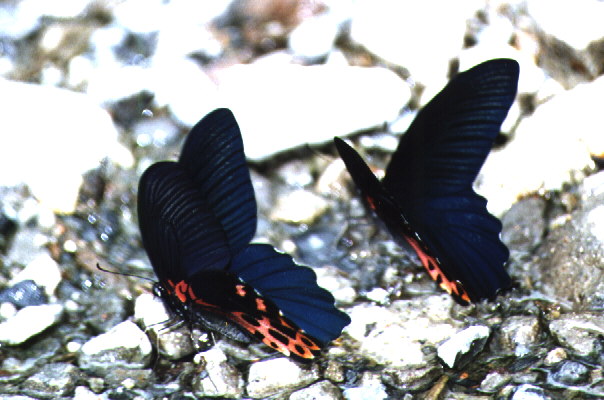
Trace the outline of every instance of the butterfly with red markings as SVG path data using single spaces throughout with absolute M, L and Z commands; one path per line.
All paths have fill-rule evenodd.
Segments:
M 338 151 L 368 207 L 382 220 L 396 241 L 403 245 L 410 245 L 433 280 L 459 303 L 464 305 L 484 299 L 493 299 L 497 293 L 510 287 L 512 282 L 504 267 L 509 255 L 508 249 L 500 240 L 502 225 L 497 218 L 488 213 L 485 199 L 474 191 L 472 185 L 491 148 L 516 94 L 519 71 L 517 61 L 507 59 L 497 59 L 485 62 L 455 76 L 418 114 L 402 138 L 388 165 L 383 180 L 378 180 L 356 151 L 339 138 L 333 138 Z
M 333 295 L 317 285 L 315 273 L 311 268 L 295 264 L 292 258 L 265 244 L 249 244 L 256 230 L 257 221 L 255 196 L 246 162 L 239 128 L 231 112 L 226 109 L 218 109 L 205 116 L 189 133 L 178 162 L 166 161 L 155 163 L 144 172 L 140 180 L 138 195 L 138 215 L 142 241 L 159 281 L 154 287 L 154 292 L 163 299 L 169 311 L 188 323 L 216 331 L 232 339 L 249 343 L 255 339 L 298 361 L 309 362 L 318 356 L 322 347 L 339 336 L 343 328 L 350 323 L 350 317 L 335 308 Z

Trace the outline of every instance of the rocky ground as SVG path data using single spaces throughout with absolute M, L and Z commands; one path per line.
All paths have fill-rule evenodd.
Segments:
M 142 0 L 9 0 L 0 3 L 0 75 L 0 185 L 0 397 L 8 399 L 51 398 L 102 399 L 202 398 L 341 399 L 604 399 L 604 173 L 598 172 L 604 163 L 604 4 L 600 1 L 468 1 L 464 2 L 379 0 L 232 0 L 205 2 Z M 188 128 L 214 107 L 231 107 L 241 126 L 259 207 L 258 241 L 269 242 L 315 269 L 321 285 L 333 293 L 339 305 L 353 320 L 318 362 L 307 367 L 267 352 L 263 345 L 245 346 L 181 326 L 162 328 L 166 310 L 150 293 L 150 281 L 97 271 L 97 262 L 109 269 L 155 278 L 141 245 L 136 216 L 137 177 L 154 161 L 176 158 Z M 475 184 L 504 223 L 503 238 L 511 252 L 508 268 L 516 287 L 493 302 L 463 308 L 434 286 L 413 255 L 397 246 L 364 210 L 331 143 L 332 136 L 347 136 L 372 164 L 382 169 L 416 111 L 444 86 L 450 73 L 496 57 L 512 57 L 521 64 L 519 94 L 502 129 L 503 133 Z

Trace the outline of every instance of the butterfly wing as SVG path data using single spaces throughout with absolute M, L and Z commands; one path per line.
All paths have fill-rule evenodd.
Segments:
M 201 195 L 224 230 L 232 254 L 238 253 L 250 242 L 255 233 L 257 221 L 257 211 L 254 192 L 246 162 L 240 130 L 234 117 L 229 109 L 217 109 L 207 115 L 193 127 L 184 144 L 178 163 L 182 165 L 194 182 Z
M 223 269 L 231 258 L 226 238 L 221 226 L 209 211 L 207 205 L 194 184 L 179 164 L 174 162 L 160 162 L 152 165 L 144 172 L 139 182 L 138 197 L 138 216 L 143 245 L 149 257 L 157 276 L 162 284 L 166 284 L 169 280 L 176 282 L 191 276 L 202 270 Z
M 458 75 L 433 99 L 421 110 L 400 143 L 392 158 L 382 182 L 385 188 L 396 200 L 410 224 L 441 263 L 444 273 L 449 280 L 461 282 L 472 300 L 494 297 L 498 289 L 507 288 L 512 282 L 503 267 L 510 253 L 499 238 L 501 223 L 486 210 L 486 200 L 474 192 L 472 184 L 487 156 L 515 97 L 519 70 L 518 64 L 514 60 L 500 59 L 486 62 Z
M 254 288 L 266 298 L 273 302 L 282 311 L 283 315 L 294 323 L 310 336 L 318 340 L 321 346 L 338 337 L 344 327 L 350 323 L 350 318 L 344 313 L 335 308 L 333 296 L 326 290 L 318 286 L 316 275 L 311 268 L 295 264 L 292 258 L 288 255 L 277 252 L 272 246 L 261 244 L 252 244 L 234 258 L 229 270 Z

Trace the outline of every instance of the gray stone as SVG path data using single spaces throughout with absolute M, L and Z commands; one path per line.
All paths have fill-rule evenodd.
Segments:
M 45 305 L 29 306 L 20 310 L 13 316 L 4 322 L 0 323 L 0 342 L 10 345 L 18 345 L 58 322 L 62 316 L 63 310 L 63 306 L 59 304 L 43 304 Z
M 504 214 L 501 220 L 503 226 L 502 233 L 502 240 L 509 247 L 511 255 L 515 258 L 524 256 L 528 258 L 541 242 L 542 242 L 546 227 L 545 216 L 546 201 L 540 197 L 527 197 L 520 200 L 511 207 L 509 211 Z
M 474 355 L 482 351 L 486 342 L 490 335 L 490 329 L 485 326 L 470 326 L 452 336 L 439 346 L 437 350 L 438 357 L 450 368 L 457 366 L 462 366 L 468 363 Z
M 512 351 L 518 356 L 523 356 L 529 354 L 540 342 L 540 336 L 541 330 L 538 318 L 530 316 L 513 316 L 506 319 L 503 323 L 500 329 L 500 341 L 503 347 Z
M 26 380 L 23 385 L 23 392 L 28 395 L 39 398 L 52 398 L 72 396 L 75 386 L 81 374 L 77 367 L 66 363 L 50 363 L 42 366 L 38 372 Z
M 338 400 L 342 399 L 342 395 L 340 389 L 329 381 L 320 381 L 306 388 L 297 391 L 291 394 L 288 400 L 316 400 L 320 399 L 331 400 Z
M 216 346 L 211 349 L 197 354 L 196 357 L 200 359 L 204 368 L 201 373 L 195 375 L 192 382 L 193 391 L 196 396 L 202 397 L 206 396 L 213 397 L 241 398 L 244 393 L 244 382 L 242 377 L 238 370 L 232 365 L 228 364 L 226 354 L 218 347 Z
M 549 329 L 554 337 L 560 344 L 569 349 L 577 355 L 583 357 L 596 357 L 603 351 L 601 343 L 598 337 L 604 336 L 604 318 L 601 314 L 579 313 L 574 314 L 565 314 L 554 320 L 549 323 Z
M 511 381 L 512 377 L 508 374 L 494 371 L 486 375 L 484 379 L 480 382 L 480 391 L 488 393 L 493 393 L 497 391 L 502 387 Z
M 585 366 L 584 364 L 573 361 L 563 361 L 554 373 L 552 377 L 557 382 L 567 385 L 574 385 L 585 384 L 589 380 L 590 374 L 590 369 Z
M 548 400 L 551 398 L 545 394 L 544 390 L 538 387 L 534 386 L 530 384 L 523 384 L 518 386 L 509 400 Z
M 315 381 L 319 378 L 319 373 L 316 366 L 312 366 L 308 368 L 304 368 L 289 359 L 281 357 L 274 359 L 257 362 L 252 364 L 249 369 L 248 378 L 247 393 L 253 398 L 263 398 L 286 390 L 290 390 L 305 386 Z
M 146 367 L 150 360 L 152 349 L 151 344 L 147 336 L 132 321 L 126 321 L 117 325 L 108 332 L 95 337 L 86 342 L 80 350 L 79 357 L 79 365 L 84 370 L 96 373 L 106 373 L 112 369 L 119 367 L 131 369 L 138 369 Z
M 360 383 L 357 387 L 348 388 L 344 390 L 343 395 L 346 400 L 384 400 L 388 398 L 388 395 L 383 384 L 381 382 L 380 375 L 369 372 L 365 372 Z
M 45 294 L 40 287 L 32 280 L 23 280 L 0 292 L 0 303 L 9 302 L 19 309 L 27 306 L 40 305 L 46 303 L 47 299 Z

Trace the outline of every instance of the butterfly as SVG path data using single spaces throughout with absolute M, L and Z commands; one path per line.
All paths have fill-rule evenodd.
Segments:
M 153 164 L 141 175 L 138 191 L 138 216 L 143 245 L 159 280 L 154 286 L 154 291 L 163 301 L 171 313 L 192 325 L 198 325 L 220 333 L 232 339 L 248 343 L 255 339 L 298 361 L 309 362 L 318 356 L 322 347 L 340 335 L 343 328 L 350 323 L 350 317 L 334 307 L 334 297 L 326 290 L 318 286 L 315 273 L 311 268 L 297 265 L 289 255 L 283 254 L 266 244 L 250 244 L 256 230 L 257 216 L 255 196 L 245 158 L 240 130 L 232 113 L 227 109 L 216 109 L 195 125 L 187 137 L 178 161 L 164 161 Z
M 485 62 L 457 75 L 420 111 L 402 138 L 387 167 L 382 181 L 378 180 L 357 152 L 340 138 L 334 138 L 335 145 L 362 197 L 367 205 L 384 223 L 395 240 L 402 245 L 408 245 L 415 251 L 431 278 L 460 304 L 464 305 L 484 299 L 493 299 L 499 291 L 509 288 L 512 282 L 504 267 L 510 253 L 500 239 L 502 223 L 486 210 L 487 201 L 473 190 L 472 185 L 491 148 L 516 94 L 519 71 L 518 62 L 508 59 L 496 59 Z

